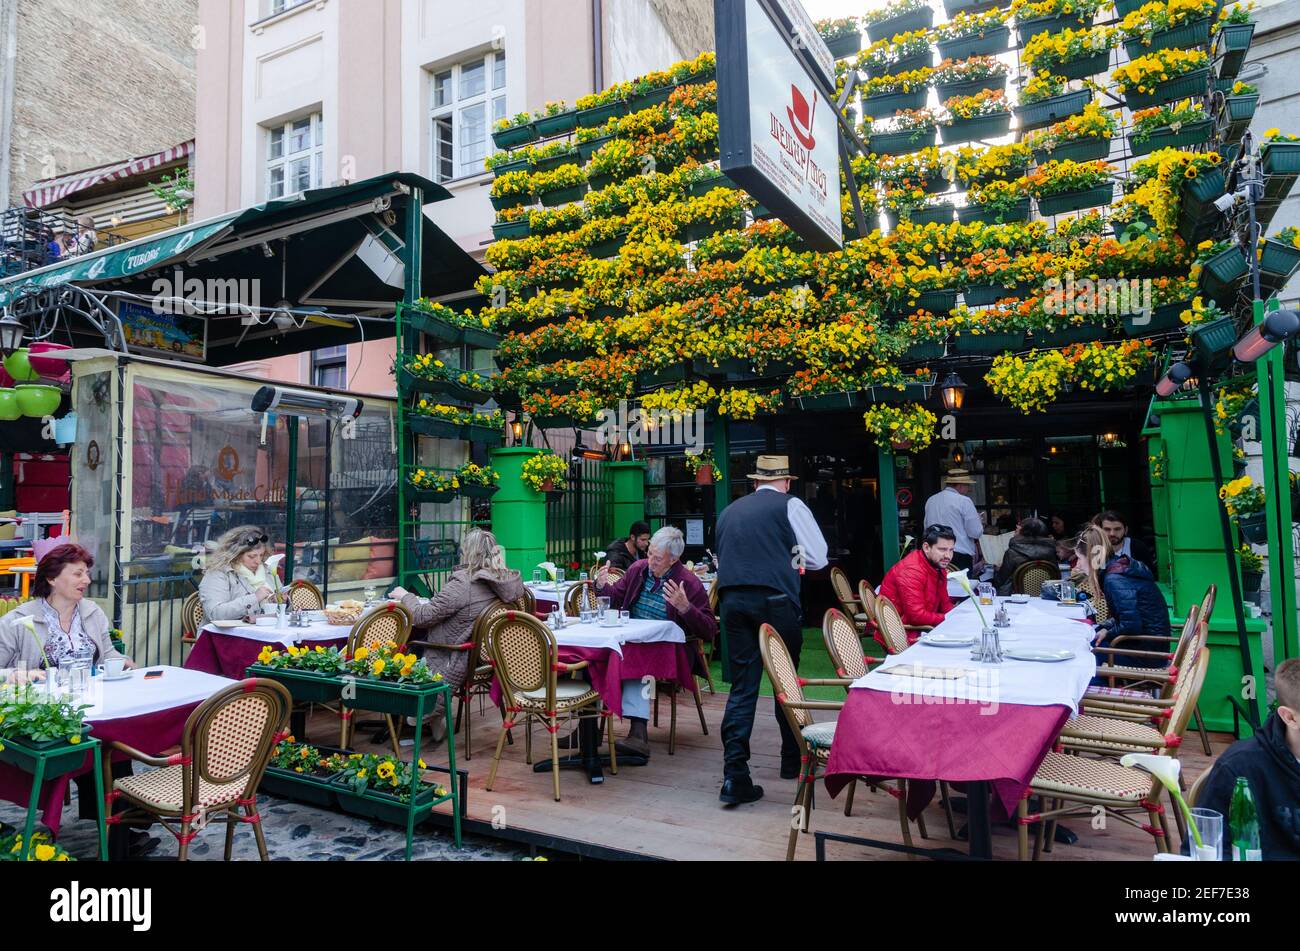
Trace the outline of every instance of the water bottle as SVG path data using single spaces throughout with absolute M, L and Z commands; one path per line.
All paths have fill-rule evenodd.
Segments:
M 1246 777 L 1238 776 L 1229 806 L 1229 829 L 1231 837 L 1232 856 L 1234 861 L 1261 861 L 1262 857 L 1257 809 Z

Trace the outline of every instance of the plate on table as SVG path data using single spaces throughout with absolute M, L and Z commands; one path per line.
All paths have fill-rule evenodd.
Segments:
M 928 646 L 950 648 L 971 647 L 975 642 L 975 637 L 970 635 L 958 635 L 927 633 L 921 636 L 920 642 Z
M 1027 594 L 1013 594 L 1007 598 L 1011 603 L 1018 604 L 1027 604 L 1030 600 L 1030 596 Z
M 1049 650 L 1018 648 L 1011 648 L 1003 652 L 1006 657 L 1012 659 L 1026 661 L 1050 663 L 1066 661 L 1075 658 L 1074 652 L 1067 650 Z
M 132 677 L 132 670 L 124 670 L 116 676 L 111 676 L 106 673 L 103 676 L 103 680 L 111 682 L 129 679 Z
M 231 620 L 209 620 L 205 624 L 220 628 L 232 628 L 244 626 L 245 622 L 241 619 L 235 619 Z

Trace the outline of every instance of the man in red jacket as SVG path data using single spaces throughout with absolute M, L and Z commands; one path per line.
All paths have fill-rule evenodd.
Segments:
M 898 610 L 904 624 L 914 626 L 935 626 L 944 620 L 944 615 L 954 607 L 947 591 L 947 569 L 952 560 L 956 543 L 955 534 L 949 526 L 932 524 L 925 529 L 920 548 L 909 553 L 887 572 L 878 592 L 889 599 Z M 913 642 L 919 637 L 920 631 L 908 631 L 908 641 Z M 877 630 L 874 638 L 883 645 L 885 641 Z

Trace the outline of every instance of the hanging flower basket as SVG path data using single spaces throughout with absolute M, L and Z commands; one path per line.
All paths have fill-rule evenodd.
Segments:
M 577 126 L 577 112 L 573 109 L 558 114 L 535 119 L 533 123 L 539 138 L 547 138 L 572 132 Z
M 1027 105 L 1016 106 L 1014 110 L 1022 130 L 1027 130 L 1045 127 L 1065 118 L 1082 112 L 1086 105 L 1092 101 L 1093 94 L 1089 88 L 1043 99 Z
M 526 156 L 521 158 L 517 158 L 507 162 L 502 162 L 495 165 L 492 170 L 495 179 L 509 173 L 521 171 L 529 171 L 532 167 L 531 160 Z
M 22 411 L 18 403 L 17 392 L 11 388 L 0 388 L 0 421 L 13 421 L 22 417 Z
M 493 224 L 492 231 L 494 239 L 499 240 L 517 239 L 527 237 L 531 226 L 526 215 L 513 221 Z
M 1023 348 L 1026 336 L 1024 331 L 1013 331 L 1015 332 L 972 334 L 957 334 L 951 341 L 950 348 L 953 353 L 973 355 L 993 355 L 1008 351 L 1014 351 Z
M 982 116 L 969 119 L 953 119 L 948 125 L 942 126 L 942 140 L 944 145 L 948 145 L 980 140 L 992 139 L 1005 135 L 1009 131 L 1011 119 L 1010 111 L 1001 114 Z
M 1266 175 L 1293 175 L 1300 174 L 1300 142 L 1272 142 L 1264 145 L 1261 149 L 1261 165 Z
M 867 144 L 870 152 L 880 155 L 901 155 L 933 147 L 936 141 L 936 130 L 932 129 L 924 132 L 914 132 L 910 131 L 876 134 L 871 135 Z
M 1223 194 L 1226 188 L 1224 173 L 1222 167 L 1204 170 L 1194 178 L 1188 181 L 1184 187 L 1182 201 L 1185 210 L 1190 206 L 1207 206 Z M 1199 215 L 1200 207 L 1193 207 L 1191 210 Z
M 842 35 L 826 42 L 826 46 L 835 59 L 842 59 L 860 52 L 862 45 L 862 32 L 855 32 Z
M 443 419 L 411 413 L 407 417 L 407 428 L 413 433 L 430 437 L 450 439 L 460 439 L 462 428 L 460 424 Z
M 1021 47 L 1025 46 L 1033 37 L 1046 32 L 1060 32 L 1065 29 L 1077 30 L 1091 26 L 1093 17 L 1089 15 L 1083 16 L 1072 14 L 1058 14 L 1050 16 L 1018 21 L 1016 25 Z
M 676 89 L 676 84 L 671 84 L 640 93 L 634 94 L 629 100 L 629 111 L 639 111 L 667 101 Z
M 1158 83 L 1151 92 L 1142 93 L 1132 90 L 1124 94 L 1126 105 L 1132 110 L 1162 105 L 1181 99 L 1202 97 L 1207 90 L 1210 76 L 1210 67 L 1203 67 L 1181 76 Z
M 921 88 L 908 93 L 887 93 L 863 98 L 862 103 L 864 114 L 877 118 L 887 117 L 898 111 L 909 110 L 919 110 L 925 106 L 929 90 L 928 88 Z
M 1167 126 L 1154 131 L 1142 142 L 1132 135 L 1128 136 L 1131 153 L 1136 156 L 1145 155 L 1163 148 L 1191 146 L 1209 141 L 1214 122 L 1210 118 L 1180 126 L 1177 130 Z
M 1245 277 L 1248 272 L 1248 264 L 1245 257 L 1240 249 L 1234 246 L 1226 248 L 1204 263 L 1202 272 L 1207 278 L 1229 287 Z
M 1231 317 L 1222 317 L 1194 327 L 1190 332 L 1194 344 L 1198 350 L 1207 355 L 1225 352 L 1233 346 L 1237 338 L 1235 325 Z
M 877 21 L 866 25 L 867 36 L 871 42 L 890 38 L 897 34 L 929 29 L 933 24 L 934 10 L 928 6 L 884 20 Z
M 1259 99 L 1259 94 L 1246 94 L 1244 95 L 1230 95 L 1225 97 L 1225 108 L 1231 121 L 1236 122 L 1248 122 L 1253 118 L 1257 108 Z
M 945 345 L 943 341 L 918 341 L 910 344 L 902 355 L 903 360 L 918 361 L 936 359 L 943 357 L 945 352 Z
M 534 200 L 534 196 L 527 194 L 513 194 L 504 196 L 490 196 L 490 202 L 493 208 L 498 211 L 505 210 L 527 204 L 531 204 Z
M 611 238 L 591 244 L 587 249 L 588 254 L 593 258 L 609 258 L 617 254 L 627 241 L 629 235 L 625 232 Z
M 554 207 L 572 202 L 579 201 L 587 191 L 586 183 L 578 185 L 544 192 L 539 195 L 542 204 L 547 207 Z
M 946 83 L 937 84 L 935 88 L 941 103 L 955 97 L 966 97 L 973 96 L 982 91 L 1005 91 L 1008 77 L 1004 75 Z
M 577 165 L 581 160 L 576 148 L 566 152 L 562 152 L 536 159 L 533 167 L 538 171 L 549 171 L 567 165 Z
M 933 65 L 932 51 L 927 49 L 881 66 L 868 67 L 866 71 L 869 79 L 873 79 L 929 68 Z
M 1008 51 L 1010 32 L 1009 26 L 993 26 L 981 34 L 949 40 L 941 40 L 937 42 L 940 59 L 961 60 L 980 55 L 994 55 Z
M 449 502 L 456 498 L 456 492 L 452 490 L 419 489 L 412 487 L 408 483 L 405 494 L 406 501 L 423 504 L 439 504 Z
M 1084 162 L 1108 158 L 1111 146 L 1111 137 L 1085 137 L 1062 143 L 1050 149 L 1034 149 L 1033 153 L 1035 162 L 1040 165 L 1053 161 L 1066 161 Z
M 1023 298 L 1031 292 L 1032 288 L 1025 286 L 1004 287 L 1004 286 L 988 284 L 989 285 L 972 285 L 964 287 L 962 292 L 965 302 L 968 306 L 981 306 L 994 304 L 999 300 L 1012 297 Z
M 1260 265 L 1262 270 L 1272 273 L 1287 276 L 1293 273 L 1300 265 L 1300 250 L 1293 245 L 1270 238 L 1264 242 L 1260 257 Z
M 459 488 L 458 492 L 461 496 L 473 498 L 491 498 L 499 490 L 499 486 L 495 485 L 487 485 L 467 484 L 462 481 Z
M 943 6 L 949 18 L 953 18 L 960 13 L 966 13 L 970 14 L 982 12 L 1002 5 L 1002 0 L 943 0 Z
M 1219 60 L 1218 75 L 1221 80 L 1234 80 L 1239 73 L 1251 44 L 1255 27 L 1253 22 L 1243 24 L 1225 24 L 1221 26 L 1215 52 Z
M 1067 79 L 1080 80 L 1107 71 L 1110 61 L 1110 50 L 1103 50 L 1090 56 L 1078 59 L 1061 65 L 1053 69 L 1054 73 Z
M 1149 45 L 1139 39 L 1126 40 L 1124 45 L 1130 59 L 1136 59 L 1149 53 L 1171 48 L 1190 49 L 1208 45 L 1210 38 L 1211 18 L 1207 17 L 1202 19 L 1153 33 Z
M 1123 325 L 1125 334 L 1130 337 L 1140 337 L 1176 329 L 1182 326 L 1181 316 L 1182 312 L 1191 308 L 1193 302 L 1189 300 L 1168 303 L 1153 308 L 1149 318 L 1142 314 L 1130 314 L 1123 317 Z
M 1107 182 L 1090 188 L 1077 191 L 1067 192 L 1045 198 L 1037 198 L 1038 212 L 1044 217 L 1109 204 L 1113 197 L 1113 183 Z
M 1261 511 L 1236 518 L 1236 523 L 1244 539 L 1253 544 L 1265 544 L 1268 540 L 1266 513 Z
M 37 384 L 19 384 L 15 387 L 17 394 L 17 402 L 23 416 L 30 418 L 42 418 L 55 412 L 59 407 L 62 397 L 62 390 L 56 386 Z
M 911 402 L 924 402 L 929 396 L 929 386 L 921 383 L 906 383 L 901 389 L 887 386 L 872 386 L 868 388 L 869 402 L 895 404 Z
M 800 409 L 806 411 L 831 411 L 852 408 L 860 398 L 860 394 L 850 391 L 822 394 L 815 396 L 797 397 L 796 401 Z
M 532 122 L 512 127 L 499 131 L 493 131 L 492 136 L 493 142 L 499 150 L 511 149 L 533 141 L 539 136 Z
M 1016 203 L 1014 207 L 1008 210 L 1000 211 L 990 209 L 977 205 L 969 205 L 957 209 L 958 221 L 962 224 L 968 224 L 977 222 L 987 224 L 997 224 L 1028 221 L 1030 209 L 1030 199 L 1026 197 Z M 971 303 L 968 296 L 967 303 Z
M 3 366 L 6 373 L 16 382 L 25 382 L 38 380 L 39 376 L 30 363 L 28 348 L 21 348 L 13 351 L 3 359 Z
M 580 160 L 584 163 L 588 162 L 599 149 L 615 138 L 612 134 L 602 136 L 577 143 L 577 147 Z
M 628 104 L 626 100 L 617 100 L 577 111 L 577 126 L 584 128 L 594 128 L 604 126 L 609 119 L 625 115 L 628 111 Z
M 696 484 L 701 486 L 714 484 L 714 473 L 711 465 L 703 465 L 695 472 L 695 480 Z
M 957 290 L 953 289 L 926 290 L 918 296 L 914 308 L 922 309 L 935 313 L 946 313 L 956 306 Z
M 1075 343 L 1086 343 L 1105 339 L 1108 335 L 1107 329 L 1103 324 L 1086 322 L 1077 324 L 1071 324 L 1048 331 L 1040 332 L 1045 340 L 1050 341 L 1050 346 L 1060 346 Z

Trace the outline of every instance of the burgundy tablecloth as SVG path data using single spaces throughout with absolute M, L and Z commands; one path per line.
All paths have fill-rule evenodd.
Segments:
M 975 704 L 899 703 L 893 693 L 863 688 L 851 689 L 838 719 L 825 779 L 832 798 L 853 779 L 861 775 L 949 782 L 990 781 L 995 796 L 1008 816 L 1013 814 L 1029 783 L 1071 713 L 1068 707 L 1000 704 L 992 714 L 989 707 Z M 919 782 L 909 799 L 908 812 L 914 819 L 933 795 L 933 785 Z
M 621 716 L 622 681 L 626 679 L 639 680 L 646 676 L 677 684 L 692 694 L 695 688 L 694 679 L 699 653 L 693 653 L 685 644 L 656 642 L 647 644 L 634 643 L 624 644 L 622 657 L 612 649 L 560 646 L 557 652 L 561 663 L 588 662 L 587 677 L 608 708 L 617 716 Z M 494 680 L 491 690 L 491 698 L 495 704 L 500 702 L 500 685 Z
M 90 721 L 92 735 L 101 741 L 105 749 L 114 741 L 122 742 L 148 755 L 157 755 L 180 744 L 184 723 L 202 701 L 135 717 Z M 61 821 L 65 795 L 72 778 L 91 771 L 94 757 L 89 753 L 80 769 L 43 783 L 40 799 L 44 806 L 42 820 L 56 837 Z M 8 763 L 0 763 L 0 797 L 26 808 L 31 794 L 32 775 Z M 114 758 L 123 759 L 124 754 L 116 754 Z
M 213 674 L 237 680 L 244 679 L 247 667 L 256 662 L 264 644 L 256 640 L 204 630 L 199 635 L 183 665 L 187 669 Z M 311 641 L 311 646 L 336 646 L 341 649 L 346 645 L 347 637 L 334 640 Z

